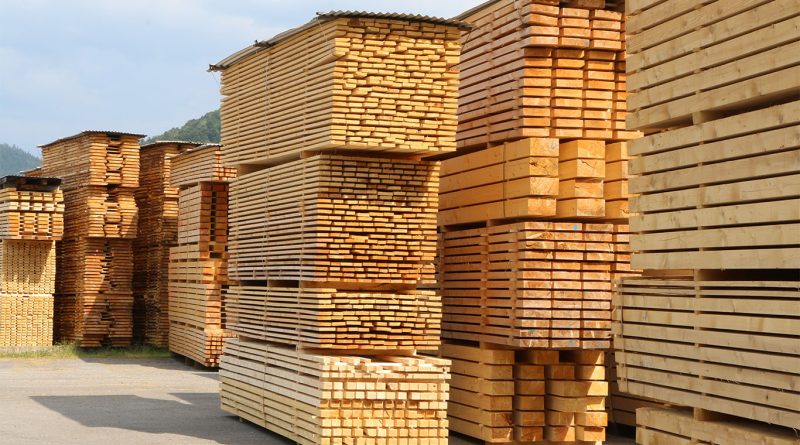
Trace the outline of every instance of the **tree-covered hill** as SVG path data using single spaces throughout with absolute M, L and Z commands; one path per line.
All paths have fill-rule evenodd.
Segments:
M 0 143 L 0 177 L 10 175 L 15 175 L 22 171 L 28 170 L 37 167 L 41 164 L 41 160 L 35 156 L 14 145 L 10 145 L 5 143 Z
M 182 126 L 178 128 L 173 128 L 160 135 L 149 137 L 143 143 L 149 143 L 158 140 L 178 140 L 198 142 L 209 142 L 218 143 L 220 139 L 220 118 L 219 109 L 208 113 L 197 119 L 190 120 Z

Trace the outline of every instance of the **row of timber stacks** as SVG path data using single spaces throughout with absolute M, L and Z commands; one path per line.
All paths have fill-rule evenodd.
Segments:
M 58 243 L 56 258 L 57 267 L 55 291 L 55 340 L 78 343 L 81 347 L 116 346 L 128 346 L 132 340 L 133 276 L 133 244 L 137 234 L 137 210 L 135 195 L 139 184 L 140 134 L 100 131 L 86 131 L 42 146 L 43 162 L 36 175 L 61 178 L 64 200 L 64 239 Z
M 62 238 L 64 227 L 64 202 L 59 180 L 51 178 L 11 176 L 0 179 L 0 348 L 46 347 L 53 345 L 53 320 L 56 265 L 56 241 Z
M 611 347 L 612 294 L 615 281 L 638 273 L 631 269 L 628 218 L 628 141 L 640 135 L 625 128 L 625 49 L 623 15 L 601 2 L 575 2 L 575 7 L 560 5 L 566 2 L 498 0 L 487 2 L 457 17 L 475 26 L 462 32 L 457 141 L 457 153 L 442 156 L 438 223 L 440 227 L 439 278 L 443 303 L 442 357 L 452 360 L 452 382 L 448 412 L 451 430 L 490 443 L 594 444 L 606 439 L 608 386 L 604 356 Z
M 448 437 L 447 409 L 449 361 L 416 354 L 422 350 L 436 350 L 440 344 L 441 301 L 435 288 L 436 229 L 439 164 L 419 157 L 455 150 L 460 22 L 418 16 L 340 12 L 320 14 L 309 23 L 243 50 L 212 67 L 222 71 L 222 122 L 223 162 L 237 166 L 239 175 L 230 187 L 229 287 L 225 295 L 226 327 L 239 338 L 226 340 L 220 365 L 222 409 L 304 444 L 445 444 Z
M 168 308 L 168 342 L 170 350 L 206 367 L 217 367 L 225 338 L 222 302 L 223 290 L 227 284 L 228 190 L 228 182 L 236 176 L 235 169 L 222 167 L 220 145 L 209 144 L 190 148 L 170 158 L 171 172 L 169 188 L 177 192 L 176 238 L 168 254 L 169 283 L 169 296 L 168 305 L 163 300 L 158 307 L 166 313 Z
M 134 336 L 137 342 L 143 342 L 155 346 L 164 347 L 168 346 L 169 329 L 168 298 L 168 271 L 170 248 L 178 243 L 178 187 L 170 183 L 172 171 L 170 158 L 202 144 L 178 141 L 158 141 L 140 147 L 140 163 L 139 186 L 135 193 L 135 197 L 138 213 L 137 237 L 134 241 L 133 309 L 134 327 Z
M 644 270 L 646 277 L 625 279 L 615 297 L 615 341 L 619 389 L 688 408 L 647 408 L 637 411 L 637 442 L 643 445 L 711 443 L 725 445 L 763 443 L 797 445 L 800 418 L 800 116 L 800 4 L 794 0 L 741 1 L 628 0 L 628 125 L 648 135 L 629 144 L 632 200 L 633 266 Z

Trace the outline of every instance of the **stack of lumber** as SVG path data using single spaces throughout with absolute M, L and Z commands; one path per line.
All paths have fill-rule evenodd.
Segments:
M 608 414 L 609 423 L 636 428 L 636 413 L 639 408 L 666 408 L 668 405 L 651 398 L 636 395 L 621 391 L 617 379 L 616 363 L 614 351 L 607 351 L 605 358 L 606 376 L 609 383 L 609 394 L 606 403 L 606 410 Z
M 441 168 L 439 224 L 447 226 L 516 218 L 576 220 L 626 221 L 629 216 L 627 175 L 628 167 L 627 143 L 623 142 L 609 143 L 602 140 L 577 140 L 565 141 L 549 138 L 530 138 L 496 145 L 486 149 L 443 160 Z
M 56 269 L 56 241 L 62 238 L 64 203 L 59 179 L 52 178 L 9 176 L 0 179 L 0 348 L 15 348 L 44 347 L 53 345 L 53 322 Z
M 222 140 L 225 163 L 234 165 L 274 163 L 308 150 L 346 149 L 405 154 L 428 154 L 454 150 L 458 85 L 459 35 L 458 23 L 439 19 L 418 20 L 418 17 L 387 14 L 333 12 L 320 15 L 309 23 L 237 52 L 211 68 L 222 71 Z
M 621 13 L 609 10 L 558 6 L 559 1 L 515 0 L 500 0 L 487 3 L 458 16 L 476 27 L 462 34 L 461 76 L 457 143 L 459 148 L 477 147 L 509 140 L 534 137 L 576 138 L 614 140 L 633 139 L 637 134 L 625 128 L 625 62 L 623 22 Z
M 492 374 L 468 374 L 449 413 L 453 430 L 487 442 L 498 443 L 596 443 L 605 439 L 607 385 L 603 354 L 612 347 L 612 298 L 615 281 L 640 274 L 630 264 L 628 167 L 628 142 L 640 133 L 626 129 L 626 90 L 624 22 L 617 5 L 601 1 L 491 0 L 458 16 L 475 27 L 462 33 L 458 118 L 457 151 L 441 157 L 439 273 L 443 303 L 443 356 L 462 363 L 475 363 L 476 356 L 492 360 L 479 365 Z M 499 376 L 488 399 L 474 394 L 488 376 Z
M 289 347 L 241 339 L 226 340 L 220 373 L 222 407 L 226 410 L 303 445 L 346 443 L 403 443 L 411 445 L 446 445 L 448 438 L 446 411 L 448 391 L 449 361 L 428 357 L 370 357 L 321 355 Z
M 441 344 L 441 298 L 434 288 L 439 163 L 420 159 L 424 155 L 442 154 L 455 149 L 459 40 L 460 22 L 412 15 L 334 12 L 321 14 L 314 21 L 231 56 L 215 67 L 223 70 L 222 102 L 223 161 L 238 168 L 239 175 L 231 187 L 229 287 L 224 298 L 226 325 L 239 339 L 227 341 L 220 364 L 222 408 L 302 444 L 362 443 L 443 444 L 447 441 L 448 360 L 419 356 L 420 351 L 434 351 Z
M 611 302 L 613 281 L 631 273 L 627 239 L 627 226 L 608 224 L 556 223 L 548 222 L 521 222 L 484 228 L 444 232 L 441 265 L 441 280 L 444 308 L 443 325 L 445 338 L 490 343 L 518 348 L 560 348 L 605 349 L 610 347 L 611 333 Z
M 62 237 L 64 229 L 64 200 L 63 193 L 58 186 L 61 180 L 49 178 L 10 176 L 1 179 L 0 188 L 0 232 L 2 239 L 15 239 L 51 241 Z
M 64 342 L 74 342 L 82 347 L 98 347 L 106 345 L 121 347 L 129 345 L 132 339 L 133 319 L 133 243 L 137 235 L 138 214 L 135 195 L 139 185 L 140 139 L 142 135 L 121 132 L 101 131 L 86 131 L 61 139 L 42 146 L 43 164 L 40 170 L 41 174 L 62 178 L 65 207 L 64 239 L 57 248 L 57 265 L 55 311 L 55 330 L 57 339 Z
M 178 187 L 171 184 L 171 157 L 203 144 L 181 141 L 159 141 L 142 146 L 140 152 L 140 185 L 135 194 L 136 204 L 139 214 L 137 229 L 138 233 L 134 245 L 134 267 L 133 286 L 134 308 L 134 337 L 139 341 L 159 347 L 168 346 L 169 328 L 168 299 L 168 277 L 169 249 L 177 244 Z
M 436 251 L 436 212 L 438 164 L 433 162 L 320 154 L 240 176 L 232 187 L 231 232 L 233 254 L 229 273 L 235 280 L 261 280 L 274 279 L 361 284 L 401 284 L 434 283 L 434 263 Z
M 483 440 L 487 443 L 593 443 L 604 440 L 607 417 L 604 404 L 608 391 L 608 384 L 605 380 L 602 351 L 567 351 L 528 349 L 516 350 L 448 343 L 441 347 L 441 354 L 452 361 L 451 395 L 448 410 L 451 429 Z
M 632 193 L 640 194 L 630 204 L 639 214 L 631 218 L 633 265 L 644 269 L 648 278 L 626 279 L 615 297 L 615 344 L 619 388 L 634 395 L 654 398 L 693 410 L 638 410 L 639 443 L 657 444 L 669 437 L 674 444 L 704 441 L 723 445 L 745 443 L 798 443 L 791 430 L 800 427 L 800 330 L 800 135 L 800 84 L 798 50 L 800 5 L 792 1 L 727 2 L 712 1 L 697 5 L 677 0 L 658 2 L 630 1 L 628 29 L 629 125 L 649 134 L 629 144 Z
M 178 190 L 176 228 L 168 260 L 168 301 L 159 301 L 158 310 L 168 314 L 169 330 L 160 331 L 168 335 L 169 350 L 206 367 L 217 367 L 224 339 L 228 335 L 225 330 L 222 309 L 222 294 L 227 282 L 228 184 L 235 176 L 235 170 L 222 168 L 219 162 L 220 145 L 211 144 L 191 148 L 172 155 L 168 160 L 172 172 L 169 187 Z M 158 322 L 164 322 L 163 314 L 159 314 Z

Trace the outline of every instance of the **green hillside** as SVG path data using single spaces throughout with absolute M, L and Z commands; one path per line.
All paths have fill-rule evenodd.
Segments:
M 162 134 L 148 138 L 143 143 L 148 143 L 160 140 L 178 140 L 198 142 L 209 142 L 218 143 L 220 139 L 220 118 L 219 109 L 208 113 L 197 119 L 190 120 L 180 127 L 168 130 Z
M 0 177 L 10 175 L 15 175 L 22 171 L 28 170 L 37 167 L 41 164 L 41 160 L 35 156 L 14 145 L 0 143 Z

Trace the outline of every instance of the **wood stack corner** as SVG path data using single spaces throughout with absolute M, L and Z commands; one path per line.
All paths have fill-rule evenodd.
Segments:
M 56 274 L 56 241 L 61 239 L 63 232 L 64 201 L 59 179 L 38 177 L 10 176 L 0 179 L 0 348 L 28 348 L 53 346 L 54 297 Z

